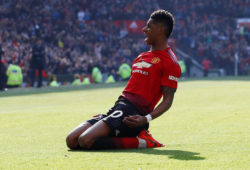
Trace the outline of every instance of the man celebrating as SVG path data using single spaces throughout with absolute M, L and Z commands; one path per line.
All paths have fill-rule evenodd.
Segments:
M 175 92 L 177 88 L 177 82 L 181 74 L 181 70 L 177 58 L 170 48 L 167 43 L 173 29 L 174 21 L 172 14 L 164 10 L 157 10 L 151 14 L 146 26 L 142 29 L 146 36 L 145 41 L 147 45 L 151 46 L 150 51 L 142 53 L 134 60 L 132 67 L 131 76 L 125 89 L 115 104 L 106 115 L 96 115 L 93 119 L 89 120 L 75 128 L 67 137 L 66 140 L 67 146 L 71 149 L 111 149 L 134 148 L 159 147 L 163 146 L 150 135 L 147 130 L 149 126 L 149 121 L 158 117 L 161 115 L 171 107 Z M 163 95 L 163 99 L 157 107 L 155 106 Z

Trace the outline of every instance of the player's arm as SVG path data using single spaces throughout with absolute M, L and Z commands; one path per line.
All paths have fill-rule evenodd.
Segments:
M 175 88 L 165 87 L 167 86 L 162 86 L 163 95 L 163 99 L 161 103 L 149 114 L 146 116 L 152 117 L 153 120 L 161 115 L 171 107 L 174 97 L 174 95 L 176 90 Z M 138 127 L 143 125 L 147 123 L 148 122 L 146 117 L 145 116 L 135 115 L 136 116 L 131 116 L 124 118 L 123 122 L 128 126 L 132 128 L 134 127 Z
M 151 118 L 154 119 L 158 117 L 168 110 L 171 106 L 174 98 L 174 95 L 176 90 L 175 88 L 165 87 L 167 86 L 162 86 L 163 94 L 163 98 L 162 102 L 149 114 L 153 117 Z

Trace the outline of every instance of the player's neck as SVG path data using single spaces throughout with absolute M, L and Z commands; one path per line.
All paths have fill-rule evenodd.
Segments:
M 162 42 L 158 41 L 160 42 L 152 45 L 151 46 L 150 51 L 154 51 L 163 50 L 167 49 L 168 45 L 167 41 L 160 41 Z

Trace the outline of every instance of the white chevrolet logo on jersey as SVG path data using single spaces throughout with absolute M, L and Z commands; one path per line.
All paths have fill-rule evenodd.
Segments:
M 136 66 L 138 68 L 144 68 L 142 67 L 148 68 L 152 66 L 153 65 L 144 61 L 142 61 L 137 63 L 136 63 L 132 66 Z

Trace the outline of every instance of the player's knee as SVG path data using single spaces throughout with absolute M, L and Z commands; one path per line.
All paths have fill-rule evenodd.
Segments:
M 90 149 L 93 143 L 93 139 L 90 137 L 85 135 L 81 135 L 78 139 L 78 142 L 81 148 L 86 149 Z
M 78 143 L 78 139 L 69 134 L 66 138 L 66 143 L 68 147 L 69 148 L 73 150 L 78 148 L 79 144 Z

